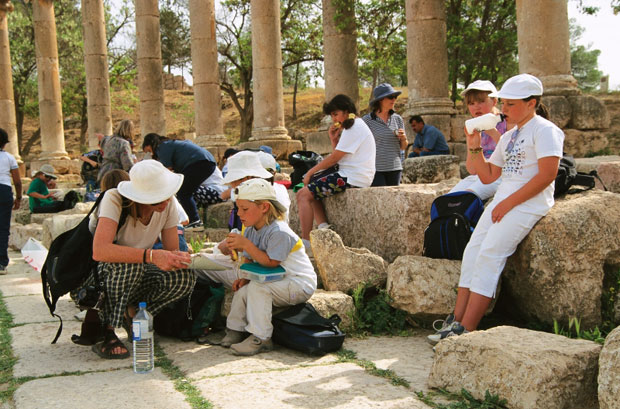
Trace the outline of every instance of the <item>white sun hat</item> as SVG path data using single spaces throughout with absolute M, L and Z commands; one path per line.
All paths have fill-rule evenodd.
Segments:
M 143 204 L 153 204 L 162 202 L 172 197 L 180 188 L 183 182 L 184 176 L 180 174 L 173 173 L 156 160 L 143 160 L 133 165 L 129 173 L 130 180 L 120 182 L 117 188 L 119 193 L 123 196 L 135 202 Z
M 240 184 L 235 190 L 235 200 L 247 200 L 251 201 L 262 200 L 268 200 L 279 210 L 285 214 L 287 210 L 277 199 L 274 187 L 264 179 L 257 178 L 248 180 Z
M 491 81 L 485 80 L 476 80 L 468 85 L 460 94 L 463 98 L 470 90 L 476 90 L 488 92 L 493 93 L 497 93 L 497 89 Z
M 264 169 L 256 152 L 246 151 L 242 151 L 228 158 L 227 163 L 228 172 L 222 181 L 226 184 L 248 177 L 269 178 L 273 177 L 273 175 Z
M 504 83 L 499 92 L 490 94 L 491 97 L 498 97 L 504 99 L 524 99 L 533 96 L 541 96 L 543 93 L 543 86 L 540 80 L 536 77 L 529 74 L 520 74 L 510 78 Z
M 261 151 L 257 152 L 258 157 L 262 167 L 266 170 L 275 172 L 277 168 L 277 163 L 275 159 L 271 154 Z

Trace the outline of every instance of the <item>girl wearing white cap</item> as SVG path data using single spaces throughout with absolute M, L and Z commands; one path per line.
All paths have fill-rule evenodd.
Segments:
M 229 248 L 238 250 L 244 262 L 255 262 L 266 268 L 282 267 L 285 271 L 283 280 L 268 282 L 250 281 L 244 278 L 239 278 L 234 270 L 212 271 L 203 270 L 201 273 L 235 291 L 227 321 L 226 335 L 221 342 L 222 347 L 230 347 L 235 355 L 251 355 L 271 350 L 273 346 L 271 339 L 273 328 L 271 322 L 272 308 L 300 304 L 309 299 L 316 289 L 317 281 L 316 274 L 299 238 L 283 220 L 285 208 L 277 199 L 273 186 L 264 179 L 254 178 L 241 183 L 234 192 L 240 218 L 246 227 L 243 235 L 232 233 L 228 235 L 226 241 Z
M 472 83 L 461 93 L 470 115 L 474 118 L 491 113 L 496 114 L 500 113 L 496 106 L 497 104 L 497 98 L 488 96 L 493 93 L 497 93 L 497 90 L 491 82 L 486 80 L 477 80 Z M 472 156 L 468 155 L 466 165 L 468 171 L 470 175 L 460 181 L 457 185 L 452 188 L 450 192 L 463 191 L 467 190 L 476 194 L 481 200 L 485 200 L 493 196 L 502 179 L 500 178 L 489 184 L 485 184 L 481 182 L 479 177 L 475 173 L 475 169 L 472 162 Z M 482 152 L 483 156 L 488 160 L 495 149 L 502 135 L 515 124 L 510 124 L 504 119 L 497 124 L 495 128 L 480 132 Z
M 145 301 L 149 311 L 155 316 L 168 304 L 189 294 L 194 286 L 196 280 L 192 271 L 184 269 L 191 261 L 188 253 L 179 251 L 179 240 L 177 234 L 178 213 L 176 207 L 170 205 L 171 199 L 183 184 L 183 175 L 172 173 L 156 160 L 143 160 L 132 167 L 129 173 L 130 180 L 119 182 L 117 189 L 107 190 L 95 217 L 91 219 L 91 232 L 95 226 L 93 246 L 93 259 L 99 262 L 97 273 L 103 282 L 106 296 L 100 314 L 101 320 L 107 325 L 103 342 L 93 346 L 93 351 L 105 359 L 121 359 L 129 356 L 128 348 L 115 336 L 114 328 L 124 327 L 130 336 L 130 323 L 139 302 Z M 153 250 L 152 247 L 161 234 L 162 250 Z M 119 222 L 123 213 L 127 214 L 126 219 L 118 230 Z
M 520 74 L 507 80 L 499 92 L 489 96 L 502 98 L 502 111 L 508 121 L 517 126 L 505 133 L 488 161 L 482 155 L 481 139 L 478 131 L 467 134 L 468 156 L 482 182 L 488 184 L 501 176 L 502 180 L 492 201 L 485 209 L 464 252 L 454 314 L 449 315 L 438 332 L 428 337 L 430 343 L 435 343 L 444 338 L 475 330 L 495 294 L 496 286 L 507 259 L 540 218 L 544 216 L 554 204 L 554 183 L 563 149 L 564 134 L 555 124 L 535 114 L 543 92 L 542 84 L 539 79 L 528 74 Z

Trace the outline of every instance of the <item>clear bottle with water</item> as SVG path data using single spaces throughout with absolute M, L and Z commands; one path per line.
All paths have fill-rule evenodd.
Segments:
M 146 309 L 146 302 L 140 302 L 138 311 L 133 319 L 133 367 L 135 373 L 148 373 L 154 370 L 154 347 L 153 324 L 153 317 Z

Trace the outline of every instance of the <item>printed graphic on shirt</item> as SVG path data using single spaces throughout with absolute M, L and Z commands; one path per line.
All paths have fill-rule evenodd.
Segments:
M 523 144 L 524 140 L 520 137 L 515 144 L 511 152 L 506 153 L 506 159 L 502 171 L 502 176 L 510 176 L 517 175 L 522 176 L 525 162 L 526 156 L 525 150 L 523 148 Z

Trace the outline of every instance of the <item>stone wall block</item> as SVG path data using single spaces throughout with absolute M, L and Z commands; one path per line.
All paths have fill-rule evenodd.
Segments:
M 21 249 L 30 237 L 31 237 L 40 241 L 43 241 L 43 229 L 41 225 L 37 224 L 29 224 L 25 225 L 17 224 L 12 224 L 10 227 L 9 243 L 9 247 L 15 250 L 21 250 Z
M 403 166 L 403 173 L 401 183 L 407 184 L 412 183 L 435 183 L 452 178 L 460 178 L 460 171 L 459 167 L 460 157 L 451 155 L 435 155 L 415 158 L 409 158 L 404 161 Z
M 607 147 L 609 143 L 607 138 L 603 133 L 596 131 L 582 131 L 574 129 L 564 129 L 565 138 L 564 145 L 564 152 L 575 157 L 582 157 L 589 153 L 601 151 Z
M 618 398 L 620 395 L 620 327 L 617 327 L 607 336 L 599 357 L 598 390 L 598 398 L 601 409 L 620 409 L 620 401 Z
M 466 161 L 468 152 L 467 151 L 467 145 L 464 143 L 448 143 L 452 155 L 458 157 L 460 162 L 462 162 Z
M 229 201 L 220 203 L 208 206 L 207 213 L 207 217 L 204 221 L 206 227 L 213 228 L 223 228 L 228 227 L 228 222 L 231 211 L 233 207 L 233 203 Z
M 465 123 L 466 120 L 470 119 L 470 115 L 457 115 L 452 117 L 450 123 L 450 134 L 444 134 L 449 141 L 456 142 L 465 143 L 466 139 L 464 131 Z
M 582 130 L 599 129 L 607 129 L 610 125 L 610 118 L 607 109 L 602 101 L 592 96 L 572 96 L 567 98 L 572 107 L 572 116 L 568 127 Z
M 615 162 L 606 162 L 600 164 L 597 171 L 600 178 L 603 182 L 606 188 L 610 191 L 616 193 L 620 193 L 620 161 Z M 603 189 L 603 186 L 599 180 L 596 180 L 596 187 L 599 189 Z
M 327 131 L 321 131 L 317 132 L 313 132 L 305 134 L 306 150 L 313 151 L 325 156 L 329 154 L 333 151 L 330 139 Z
M 47 219 L 43 223 L 43 243 L 48 249 L 52 240 L 53 240 L 61 234 L 77 226 L 84 218 L 84 214 L 64 214 L 62 215 L 56 215 Z
M 571 118 L 572 111 L 572 107 L 570 103 L 566 97 L 562 96 L 543 96 L 541 100 L 544 104 L 548 107 L 550 116 L 549 120 L 553 122 L 557 126 L 561 128 L 565 128 L 569 122 Z
M 573 317 L 580 318 L 582 328 L 592 328 L 601 324 L 601 298 L 605 266 L 620 266 L 620 194 L 591 190 L 583 193 L 568 195 L 558 200 L 548 214 L 539 221 L 518 247 L 516 251 L 509 259 L 502 275 L 504 290 L 510 294 L 515 310 L 529 319 L 534 319 L 550 324 L 555 320 L 565 324 Z
M 352 297 L 342 292 L 336 291 L 328 291 L 317 289 L 312 297 L 307 302 L 311 304 L 323 317 L 328 318 L 335 314 L 337 314 L 342 320 L 342 321 L 339 327 L 342 329 L 347 329 L 352 323 L 352 315 L 355 309 Z
M 319 229 L 311 231 L 310 238 L 312 250 L 324 288 L 329 291 L 339 291 L 346 292 L 353 291 L 361 284 L 368 283 L 378 287 L 383 287 L 387 278 L 387 264 L 383 259 L 364 248 L 360 249 L 345 247 L 340 237 L 335 231 L 327 229 Z
M 437 346 L 428 380 L 429 388 L 444 388 L 452 392 L 459 393 L 464 388 L 477 399 L 484 400 L 486 390 L 507 400 L 507 407 L 518 409 L 598 409 L 597 390 L 598 359 L 601 346 L 591 341 L 571 339 L 558 335 L 506 326 L 499 326 L 486 331 L 478 331 L 457 337 L 452 337 L 440 342 Z

